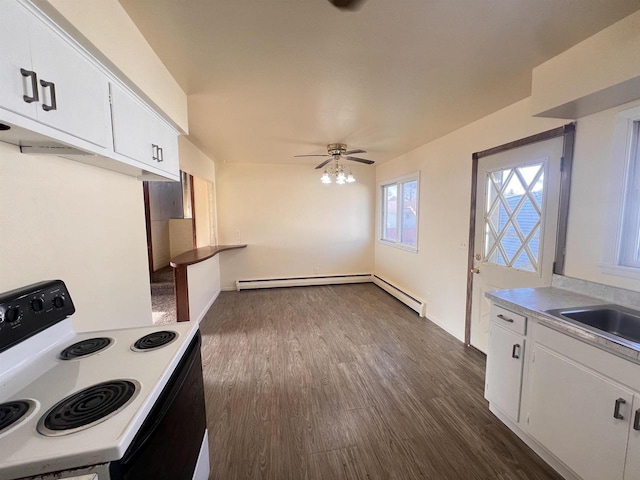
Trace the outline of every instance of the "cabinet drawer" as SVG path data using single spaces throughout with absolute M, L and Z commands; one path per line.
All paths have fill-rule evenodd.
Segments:
M 499 325 L 518 334 L 522 335 L 526 335 L 526 329 L 527 317 L 524 316 L 503 308 L 496 305 L 492 305 L 491 310 L 491 322 L 494 322 Z

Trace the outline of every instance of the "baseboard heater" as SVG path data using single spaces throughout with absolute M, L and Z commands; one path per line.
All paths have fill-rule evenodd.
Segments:
M 236 280 L 236 290 L 268 288 L 304 286 L 325 285 L 339 284 L 362 283 L 372 282 L 371 274 L 354 274 L 350 275 L 337 275 L 323 276 L 301 277 L 279 278 L 244 280 Z
M 373 283 L 408 306 L 415 311 L 422 317 L 426 317 L 426 302 L 404 291 L 395 285 L 379 276 L 374 274 L 372 278 Z

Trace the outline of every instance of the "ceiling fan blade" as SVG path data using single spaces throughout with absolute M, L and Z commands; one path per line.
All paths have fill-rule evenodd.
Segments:
M 353 161 L 370 165 L 375 163 L 374 161 L 366 159 L 358 158 L 359 157 L 345 156 L 347 157 L 343 157 L 347 160 Z
M 359 8 L 361 3 L 363 3 L 363 0 L 329 0 L 333 5 L 340 9 L 355 10 Z
M 333 160 L 333 158 L 329 158 L 323 162 L 316 167 L 314 168 L 316 169 L 320 169 Z
M 364 150 L 360 149 L 356 149 L 352 150 L 349 150 L 345 152 L 344 151 L 344 155 L 350 155 L 358 153 L 368 153 Z
M 294 159 L 296 157 L 324 157 L 329 156 L 326 154 L 321 154 L 323 155 L 317 154 L 319 155 L 310 154 L 312 155 L 294 155 Z

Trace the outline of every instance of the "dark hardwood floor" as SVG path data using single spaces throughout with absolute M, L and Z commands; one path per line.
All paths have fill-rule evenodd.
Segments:
M 501 479 L 561 479 L 548 466 L 491 414 L 483 397 L 485 358 L 394 299 L 372 284 L 222 292 L 201 324 L 212 480 L 261 478 L 268 479 Z

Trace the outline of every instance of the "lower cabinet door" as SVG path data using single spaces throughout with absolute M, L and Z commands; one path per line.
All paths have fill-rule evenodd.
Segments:
M 519 414 L 521 397 L 522 377 L 524 353 L 524 337 L 497 325 L 492 322 L 490 326 L 489 343 L 486 372 L 485 395 L 487 399 L 498 407 L 504 413 L 515 422 L 519 422 Z
M 640 396 L 636 395 L 635 394 L 633 402 L 633 410 L 632 415 L 630 418 L 630 429 L 627 452 L 624 476 L 624 480 L 636 480 L 640 479 Z
M 530 410 L 528 415 L 529 433 L 584 480 L 622 480 L 623 476 L 632 407 L 633 393 L 606 379 L 595 372 L 556 353 L 539 344 L 535 344 L 530 371 Z

